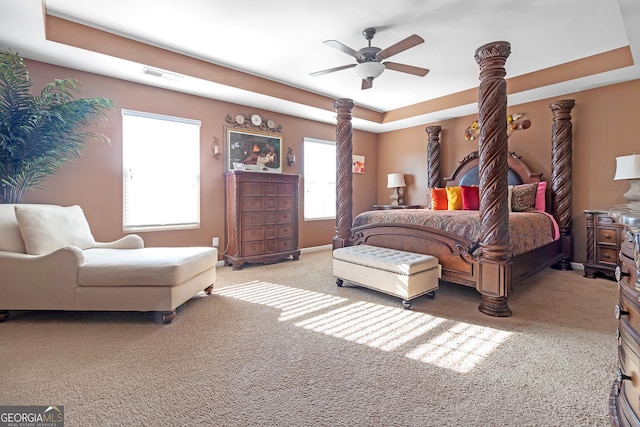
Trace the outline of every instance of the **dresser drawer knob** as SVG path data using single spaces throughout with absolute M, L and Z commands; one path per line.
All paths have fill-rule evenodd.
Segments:
M 610 254 L 609 253 L 605 253 L 604 256 L 604 258 L 611 258 Z
M 621 317 L 625 315 L 629 315 L 629 312 L 622 309 L 620 305 L 618 304 L 616 304 L 614 308 L 614 311 L 616 319 L 620 319 Z
M 629 276 L 630 276 L 630 273 L 628 272 L 622 272 L 620 266 L 617 266 L 615 270 L 615 277 L 617 281 L 620 281 L 622 277 Z
M 621 368 L 617 368 L 617 370 L 616 374 L 618 382 L 621 382 L 625 380 L 631 380 L 632 378 L 633 377 L 624 374 Z

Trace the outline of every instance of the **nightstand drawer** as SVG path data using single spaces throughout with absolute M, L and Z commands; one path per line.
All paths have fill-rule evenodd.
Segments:
M 620 245 L 620 235 L 619 228 L 607 227 L 598 227 L 597 233 L 597 243 L 603 243 L 618 246 Z
M 616 248 L 598 246 L 597 253 L 597 262 L 600 264 L 611 265 L 614 269 L 618 264 L 618 256 L 619 250 Z

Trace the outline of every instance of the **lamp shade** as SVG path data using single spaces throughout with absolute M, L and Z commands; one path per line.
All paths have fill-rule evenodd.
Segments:
M 404 178 L 404 175 L 400 173 L 392 173 L 388 175 L 387 188 L 392 188 L 405 187 L 406 185 Z
M 364 62 L 358 64 L 355 68 L 355 72 L 363 79 L 372 78 L 376 78 L 380 76 L 383 72 L 385 70 L 385 66 L 381 63 L 377 62 Z
M 616 158 L 616 172 L 613 180 L 632 179 L 636 179 L 640 178 L 640 154 L 631 154 L 633 155 L 622 156 Z

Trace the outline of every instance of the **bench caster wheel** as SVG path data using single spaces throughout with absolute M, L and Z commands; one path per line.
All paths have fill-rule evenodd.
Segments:
M 427 298 L 432 299 L 436 298 L 435 297 L 435 291 L 431 291 L 426 294 Z
M 336 280 L 336 284 L 338 287 L 342 287 L 343 283 L 343 280 L 342 279 L 338 279 Z
M 407 310 L 411 308 L 411 302 L 407 300 L 402 300 L 402 304 L 405 310 L 406 308 Z

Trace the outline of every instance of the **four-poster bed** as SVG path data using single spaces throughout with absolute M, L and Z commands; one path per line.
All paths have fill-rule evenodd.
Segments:
M 491 316 L 511 316 L 507 300 L 513 284 L 551 265 L 569 270 L 573 244 L 571 232 L 571 179 L 572 129 L 570 112 L 574 105 L 574 100 L 561 100 L 550 105 L 553 115 L 552 138 L 552 176 L 549 184 L 551 196 L 548 211 L 557 223 L 556 236 L 522 251 L 514 251 L 510 235 L 513 226 L 508 201 L 508 184 L 539 182 L 542 174 L 533 172 L 513 153 L 509 153 L 507 147 L 505 62 L 510 53 L 509 42 L 493 42 L 477 49 L 475 58 L 480 68 L 480 80 L 478 105 L 480 129 L 478 152 L 467 156 L 443 186 L 441 175 L 439 140 L 440 126 L 430 126 L 426 128 L 429 137 L 428 148 L 428 187 L 458 186 L 472 175 L 478 178 L 480 207 L 476 213 L 477 235 L 473 238 L 464 237 L 454 232 L 417 224 L 414 214 L 419 212 L 379 211 L 367 213 L 394 217 L 391 223 L 374 220 L 368 223 L 359 217 L 352 221 L 352 197 L 350 165 L 352 148 L 350 114 L 353 104 L 352 100 L 340 99 L 334 104 L 338 113 L 337 134 L 337 198 L 336 235 L 333 240 L 333 248 L 362 244 L 384 247 L 435 256 L 442 266 L 442 280 L 449 282 L 475 287 L 481 295 L 480 311 Z M 412 223 L 400 223 L 397 216 L 406 216 Z

